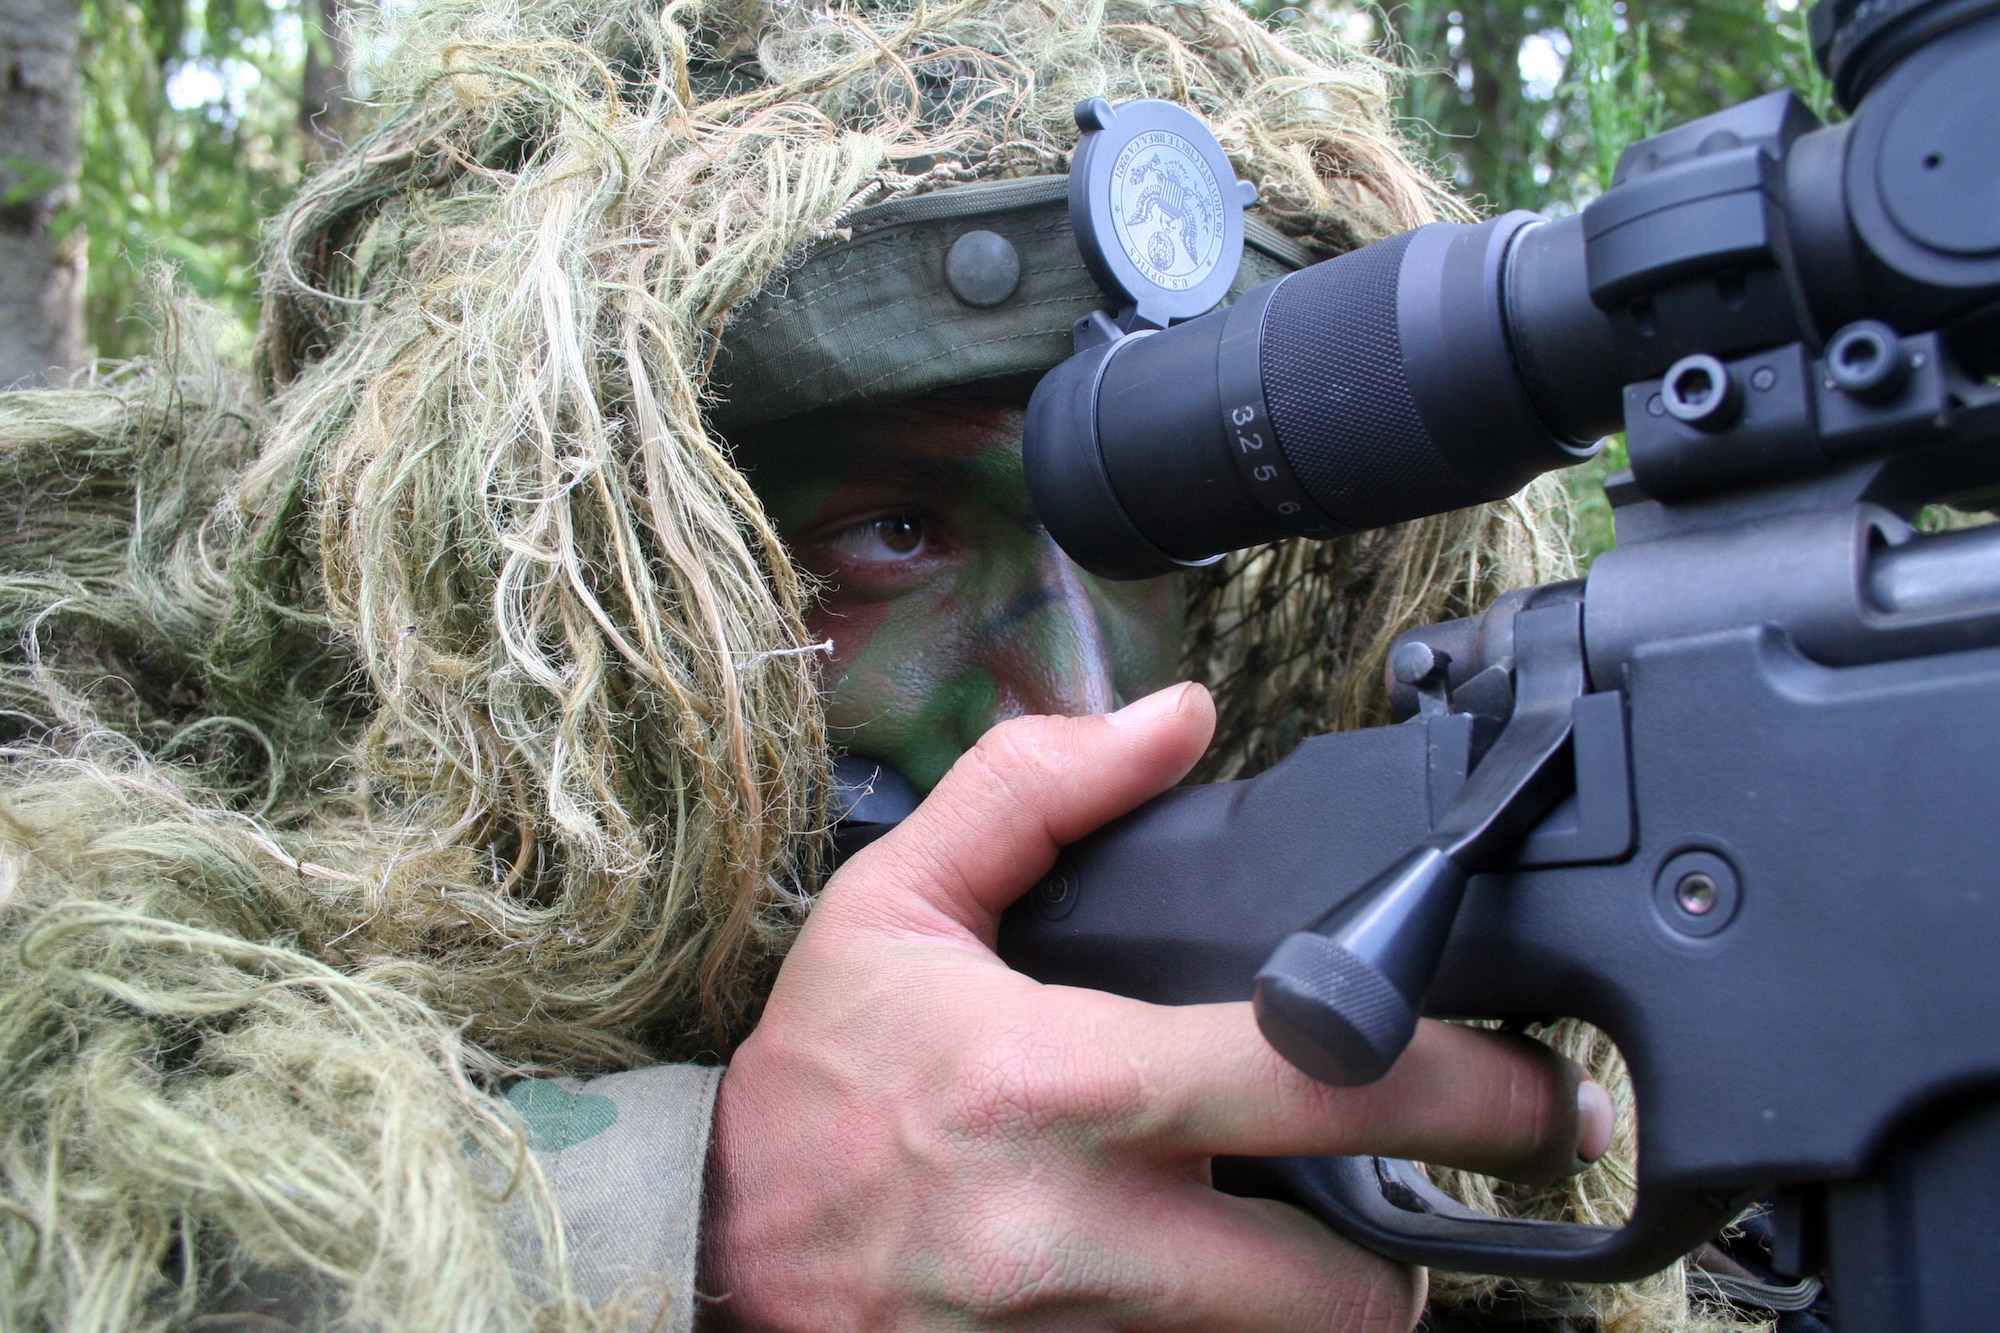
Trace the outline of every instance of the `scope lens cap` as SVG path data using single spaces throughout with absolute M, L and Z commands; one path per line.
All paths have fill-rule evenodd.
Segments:
M 1133 312 L 1127 327 L 1160 328 L 1204 314 L 1218 305 L 1236 280 L 1244 238 L 1243 210 L 1257 199 L 1254 184 L 1238 180 L 1218 141 L 1201 120 L 1176 103 L 1155 99 L 1134 100 L 1114 107 L 1103 98 L 1080 102 L 1074 114 L 1082 132 L 1069 175 L 1069 212 L 1079 250 L 1095 280 L 1120 310 Z

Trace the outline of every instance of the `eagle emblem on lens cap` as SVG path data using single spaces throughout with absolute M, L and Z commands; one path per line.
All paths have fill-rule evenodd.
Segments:
M 1121 326 L 1159 328 L 1204 314 L 1220 302 L 1236 279 L 1244 239 L 1243 210 L 1257 199 L 1254 185 L 1236 179 L 1224 151 L 1201 120 L 1176 103 L 1152 99 L 1131 101 L 1116 107 L 1099 97 L 1079 104 L 1074 113 L 1082 134 L 1071 166 L 1068 209 L 1080 252 L 1097 283 L 1119 307 Z

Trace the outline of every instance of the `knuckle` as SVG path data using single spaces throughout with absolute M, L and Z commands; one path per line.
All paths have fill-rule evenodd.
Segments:
M 1159 1075 L 1141 1055 L 1120 1049 L 1088 1009 L 1089 999 L 1071 994 L 1058 1015 L 1042 1008 L 980 1034 L 962 1048 L 947 1093 L 947 1121 L 958 1134 L 1026 1133 L 1075 1145 L 1133 1143 L 1159 1133 L 1174 1114 L 1158 1085 Z
M 942 1273 L 941 1293 L 948 1308 L 984 1322 L 1003 1323 L 1059 1300 L 1070 1286 L 1066 1271 L 1071 1246 L 1059 1242 L 1050 1227 L 1016 1219 L 1010 1210 L 993 1210 L 968 1220 L 957 1248 L 958 1259 Z
M 1003 720 L 982 734 L 967 753 L 967 757 L 997 783 L 1011 787 L 1025 780 L 1032 781 L 1037 775 L 1056 767 L 1055 740 L 1047 719 L 1032 715 Z
M 1331 1326 L 1356 1333 L 1410 1333 L 1421 1317 L 1427 1293 L 1427 1283 L 1423 1270 L 1406 1265 L 1384 1261 L 1370 1267 L 1353 1286 L 1351 1304 Z
M 957 1060 L 946 1085 L 944 1113 L 945 1132 L 955 1137 L 977 1138 L 1039 1131 L 1073 1117 L 1076 1111 L 1077 1061 L 1070 1044 L 1060 1033 L 1035 1024 L 1020 1023 L 985 1033 L 968 1042 Z

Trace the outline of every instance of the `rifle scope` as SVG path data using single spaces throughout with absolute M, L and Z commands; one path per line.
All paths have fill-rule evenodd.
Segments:
M 1433 223 L 1324 261 L 1253 290 L 1232 305 L 1159 331 L 1138 331 L 1080 352 L 1045 376 L 1031 400 L 1024 445 L 1031 494 L 1052 535 L 1081 565 L 1105 577 L 1146 577 L 1205 563 L 1227 551 L 1292 535 L 1332 537 L 1501 498 L 1543 472 L 1591 457 L 1602 434 L 1628 428 L 1637 483 L 1653 498 L 1675 500 L 1807 475 L 1890 446 L 1887 434 L 1837 430 L 1844 406 L 1894 398 L 1914 364 L 1899 337 L 1938 331 L 1958 368 L 1982 376 L 2000 368 L 2000 81 L 2000 0 L 1821 0 L 1811 15 L 1815 52 L 1851 119 L 1825 127 L 1792 93 L 1771 94 L 1639 142 L 1623 153 L 1610 189 L 1578 213 L 1555 219 L 1520 211 L 1475 224 Z M 1762 449 L 1742 425 L 1767 371 L 1729 365 L 1732 356 L 1797 344 L 1823 400 L 1810 448 Z M 1654 419 L 1669 428 L 1661 448 L 1641 448 L 1637 429 Z

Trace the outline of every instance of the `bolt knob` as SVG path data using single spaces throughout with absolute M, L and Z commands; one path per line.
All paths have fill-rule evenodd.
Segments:
M 1268 1042 L 1290 1063 L 1319 1082 L 1337 1086 L 1359 1086 L 1383 1077 L 1414 1034 L 1418 1014 L 1380 971 L 1335 940 L 1303 930 L 1288 937 L 1270 957 L 1256 978 L 1253 1006 L 1260 1030 Z
M 1462 899 L 1468 876 L 1452 857 L 1436 847 L 1420 846 L 1310 927 L 1286 938 L 1254 978 L 1253 1009 L 1264 1038 L 1295 1067 L 1321 1082 L 1343 1087 L 1371 1083 L 1386 1074 L 1410 1040 Z
M 1440 667 L 1439 654 L 1428 644 L 1416 639 L 1399 644 L 1393 655 L 1391 667 L 1396 681 L 1414 687 L 1428 682 Z

